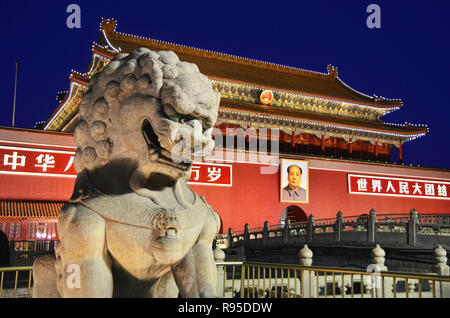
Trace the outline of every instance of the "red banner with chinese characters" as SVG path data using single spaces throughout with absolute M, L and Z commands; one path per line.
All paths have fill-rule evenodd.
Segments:
M 188 184 L 212 185 L 219 186 L 232 186 L 232 165 L 222 164 L 198 163 L 193 163 L 191 170 L 191 176 Z
M 32 148 L 27 148 L 8 146 L 0 146 L 0 173 L 7 174 L 43 175 L 48 176 L 66 176 L 73 177 L 77 174 L 73 166 L 73 163 L 75 152 L 69 151 L 52 150 Z
M 418 179 L 401 178 L 361 175 L 348 174 L 348 188 L 350 194 L 360 194 L 373 195 L 418 198 L 439 199 L 450 199 L 450 182 Z
M 77 174 L 74 168 L 73 164 L 75 152 L 71 151 L 50 150 L 46 149 L 28 148 L 0 145 L 0 174 L 13 174 L 32 175 L 76 177 Z M 224 164 L 193 163 L 192 168 L 191 177 L 188 183 L 193 184 L 225 186 L 232 186 L 232 166 Z

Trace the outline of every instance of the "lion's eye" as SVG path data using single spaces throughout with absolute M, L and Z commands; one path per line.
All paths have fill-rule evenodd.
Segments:
M 165 104 L 163 105 L 164 111 L 166 114 L 166 115 L 170 117 L 171 116 L 178 115 L 176 111 L 172 106 L 168 104 Z

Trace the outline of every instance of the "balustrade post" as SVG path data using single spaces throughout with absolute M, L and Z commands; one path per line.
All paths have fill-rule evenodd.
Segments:
M 9 261 L 11 266 L 17 266 L 17 261 L 18 257 L 17 256 L 17 252 L 15 248 L 15 241 L 13 240 L 11 240 L 9 244 L 10 255 L 10 259 Z M 36 247 L 35 250 L 36 252 Z
M 385 264 L 385 252 L 378 243 L 375 248 L 371 250 L 371 254 L 370 265 L 367 267 L 367 271 L 374 273 L 370 276 L 365 276 L 369 281 L 366 280 L 366 287 L 370 290 L 375 289 L 375 294 L 377 298 L 392 298 L 393 296 L 392 290 L 393 290 L 393 277 L 381 277 L 378 273 L 383 272 L 389 270 Z
M 299 250 L 298 257 L 299 261 L 299 265 L 304 266 L 312 266 L 313 258 L 313 253 L 306 244 L 305 244 L 303 248 Z
M 336 242 L 340 242 L 341 240 L 341 236 L 343 219 L 343 215 L 341 211 L 340 210 L 337 214 L 337 215 L 334 228 L 334 241 Z
M 228 248 L 231 249 L 233 245 L 233 236 L 231 226 L 228 230 Z
M 432 272 L 438 275 L 443 276 L 450 276 L 450 269 L 447 263 L 447 256 L 446 258 L 447 253 L 445 249 L 440 245 L 436 245 L 438 246 L 434 248 L 433 253 L 434 263 L 431 267 Z M 436 282 L 436 293 L 437 297 L 444 298 L 450 298 L 450 282 Z
M 289 218 L 286 218 L 285 223 L 285 225 L 283 229 L 283 244 L 286 245 L 288 244 L 288 240 L 290 233 L 290 229 L 291 227 Z
M 269 237 L 269 232 L 268 221 L 265 221 L 264 224 L 263 231 L 262 236 L 263 234 L 263 246 L 266 246 L 267 245 L 267 241 Z
M 248 223 L 245 224 L 244 233 L 244 245 L 246 246 L 248 244 L 249 236 L 249 227 Z
M 369 213 L 368 220 L 367 228 L 367 232 L 368 238 L 367 238 L 369 243 L 373 243 L 375 242 L 376 232 L 376 211 L 373 209 L 371 209 Z
M 305 269 L 301 270 L 300 274 L 301 294 L 303 298 L 308 298 L 317 296 L 316 293 L 317 287 L 316 289 L 316 284 L 318 284 L 317 278 L 314 271 L 309 270 Z M 313 258 L 313 252 L 309 249 L 306 243 L 303 248 L 299 250 L 298 255 L 298 261 L 300 266 L 312 267 Z
M 219 265 L 216 265 L 217 269 L 217 270 L 216 293 L 218 297 L 224 297 L 225 295 L 225 287 L 224 282 L 226 277 L 224 276 L 226 275 L 225 270 L 225 266 L 222 264 Z M 213 250 L 214 258 L 216 263 L 223 263 L 225 259 L 225 254 L 220 248 L 216 246 L 217 247 Z
M 411 245 L 416 245 L 417 237 L 417 232 L 418 216 L 418 212 L 414 209 L 412 209 L 410 213 L 410 217 L 408 223 L 407 232 L 408 230 L 407 236 L 408 234 L 408 244 Z
M 313 229 L 314 223 L 314 219 L 313 215 L 310 215 L 309 218 L 307 226 L 307 241 L 308 243 L 312 242 L 313 238 L 313 233 L 314 227 Z
M 379 271 L 387 271 L 387 267 L 385 264 L 385 251 L 381 248 L 379 244 L 376 244 L 376 246 L 371 252 L 371 263 L 372 265 L 376 265 Z
M 445 249 L 440 245 L 436 246 L 433 251 L 434 265 L 432 265 L 432 272 L 437 274 L 441 276 L 450 276 L 450 268 L 447 264 L 447 256 L 446 258 L 447 253 Z

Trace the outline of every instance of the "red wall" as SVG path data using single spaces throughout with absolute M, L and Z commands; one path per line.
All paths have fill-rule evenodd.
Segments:
M 308 215 L 312 214 L 317 219 L 336 217 L 337 212 L 341 211 L 345 216 L 368 214 L 372 207 L 379 214 L 408 213 L 414 208 L 420 213 L 450 213 L 450 200 L 362 195 L 348 193 L 348 174 L 353 173 L 404 178 L 420 178 L 426 180 L 433 180 L 450 181 L 450 171 L 430 170 L 406 167 L 398 167 L 342 162 L 327 160 L 309 160 L 309 203 L 280 203 L 280 179 L 279 172 L 272 174 L 260 174 L 261 164 L 233 163 L 233 188 L 225 187 L 190 185 L 198 194 L 204 195 L 206 200 L 220 215 L 223 222 L 223 232 L 227 231 L 229 227 L 235 230 L 242 230 L 246 222 L 251 227 L 262 227 L 266 219 L 270 225 L 279 223 L 279 218 L 283 210 L 290 205 L 297 205 Z
M 11 173 L 7 171 L 0 171 L 0 199 L 7 200 L 38 200 L 61 201 L 68 200 L 71 196 L 75 179 L 75 176 L 66 175 L 56 176 L 41 176 L 29 174 L 24 175 Z M 32 130 L 5 128 L 0 128 L 0 146 L 7 147 L 17 147 L 32 150 L 42 149 L 60 151 L 71 152 L 75 153 L 76 148 L 74 142 L 73 134 L 49 132 Z
M 279 215 L 283 209 L 290 205 L 286 203 L 279 203 L 279 178 L 278 174 L 261 174 L 260 171 L 261 166 L 256 164 L 250 164 L 234 163 L 232 172 L 233 174 L 233 187 L 226 187 L 199 185 L 189 185 L 197 194 L 205 196 L 206 201 L 218 212 L 223 222 L 222 227 L 225 232 L 230 227 L 236 230 L 242 230 L 246 222 L 252 227 L 262 227 L 265 220 L 268 220 L 270 224 L 277 224 Z
M 300 207 L 308 215 L 312 214 L 317 219 L 335 217 L 338 211 L 342 211 L 345 216 L 358 215 L 369 212 L 373 207 L 378 214 L 407 213 L 414 207 L 419 213 L 450 213 L 450 200 L 424 199 L 349 194 L 347 176 L 351 172 L 343 171 L 323 170 L 319 168 L 312 167 L 314 162 L 310 160 L 309 179 L 309 203 L 281 203 L 279 199 L 280 176 L 278 172 L 274 174 L 261 174 L 259 169 L 263 166 L 257 164 L 233 163 L 233 186 L 229 187 L 198 185 L 190 185 L 197 194 L 205 196 L 206 201 L 219 213 L 223 223 L 222 228 L 225 233 L 229 227 L 235 230 L 242 230 L 246 222 L 251 227 L 262 227 L 265 220 L 272 224 L 277 224 L 281 213 L 287 207 L 294 204 Z M 0 199 L 33 200 L 68 200 L 72 193 L 75 178 L 9 175 L 0 175 Z M 405 174 L 397 174 L 396 177 L 405 177 Z M 374 175 L 369 170 L 365 174 Z M 447 183 L 450 179 L 442 178 Z M 358 169 L 353 172 L 361 173 Z
M 450 213 L 450 200 L 361 195 L 348 193 L 348 173 L 404 178 L 412 178 L 450 182 L 450 170 L 445 170 L 351 162 L 321 159 L 312 159 L 290 156 L 290 158 L 309 160 L 309 203 L 296 204 L 308 215 L 312 214 L 317 219 L 335 217 L 339 210 L 346 216 L 366 214 L 373 208 L 380 214 L 401 213 L 409 213 L 413 207 L 420 213 Z M 246 222 L 251 227 L 262 227 L 265 220 L 272 224 L 277 224 L 282 211 L 292 203 L 280 203 L 280 178 L 277 164 L 271 167 L 275 169 L 273 174 L 261 174 L 261 168 L 265 166 L 256 161 L 242 160 L 238 162 L 216 160 L 215 163 L 225 163 L 233 165 L 232 175 L 233 187 L 200 185 L 190 185 L 198 194 L 205 196 L 206 201 L 218 212 L 223 222 L 222 228 L 225 233 L 230 226 L 233 230 L 242 230 Z M 75 178 L 70 176 L 58 177 L 9 174 L 0 174 L 0 200 L 68 200 L 72 193 Z M 25 147 L 75 151 L 72 134 L 57 134 L 0 128 L 0 145 L 12 145 Z
M 71 196 L 73 189 L 75 178 L 65 177 L 52 177 L 34 176 L 28 175 L 24 176 L 18 175 L 4 175 L 0 174 L 0 199 L 7 200 L 36 200 L 59 201 L 67 201 Z

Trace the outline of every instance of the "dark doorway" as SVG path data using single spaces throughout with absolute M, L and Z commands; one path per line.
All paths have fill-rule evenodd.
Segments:
M 10 257 L 9 242 L 7 237 L 5 233 L 1 231 L 0 232 L 0 267 L 5 267 L 10 266 Z
M 299 207 L 295 205 L 291 205 L 284 209 L 281 214 L 279 222 L 280 224 L 284 224 L 287 217 L 290 221 L 290 223 L 295 223 L 305 221 L 309 220 L 308 219 L 306 213 Z

